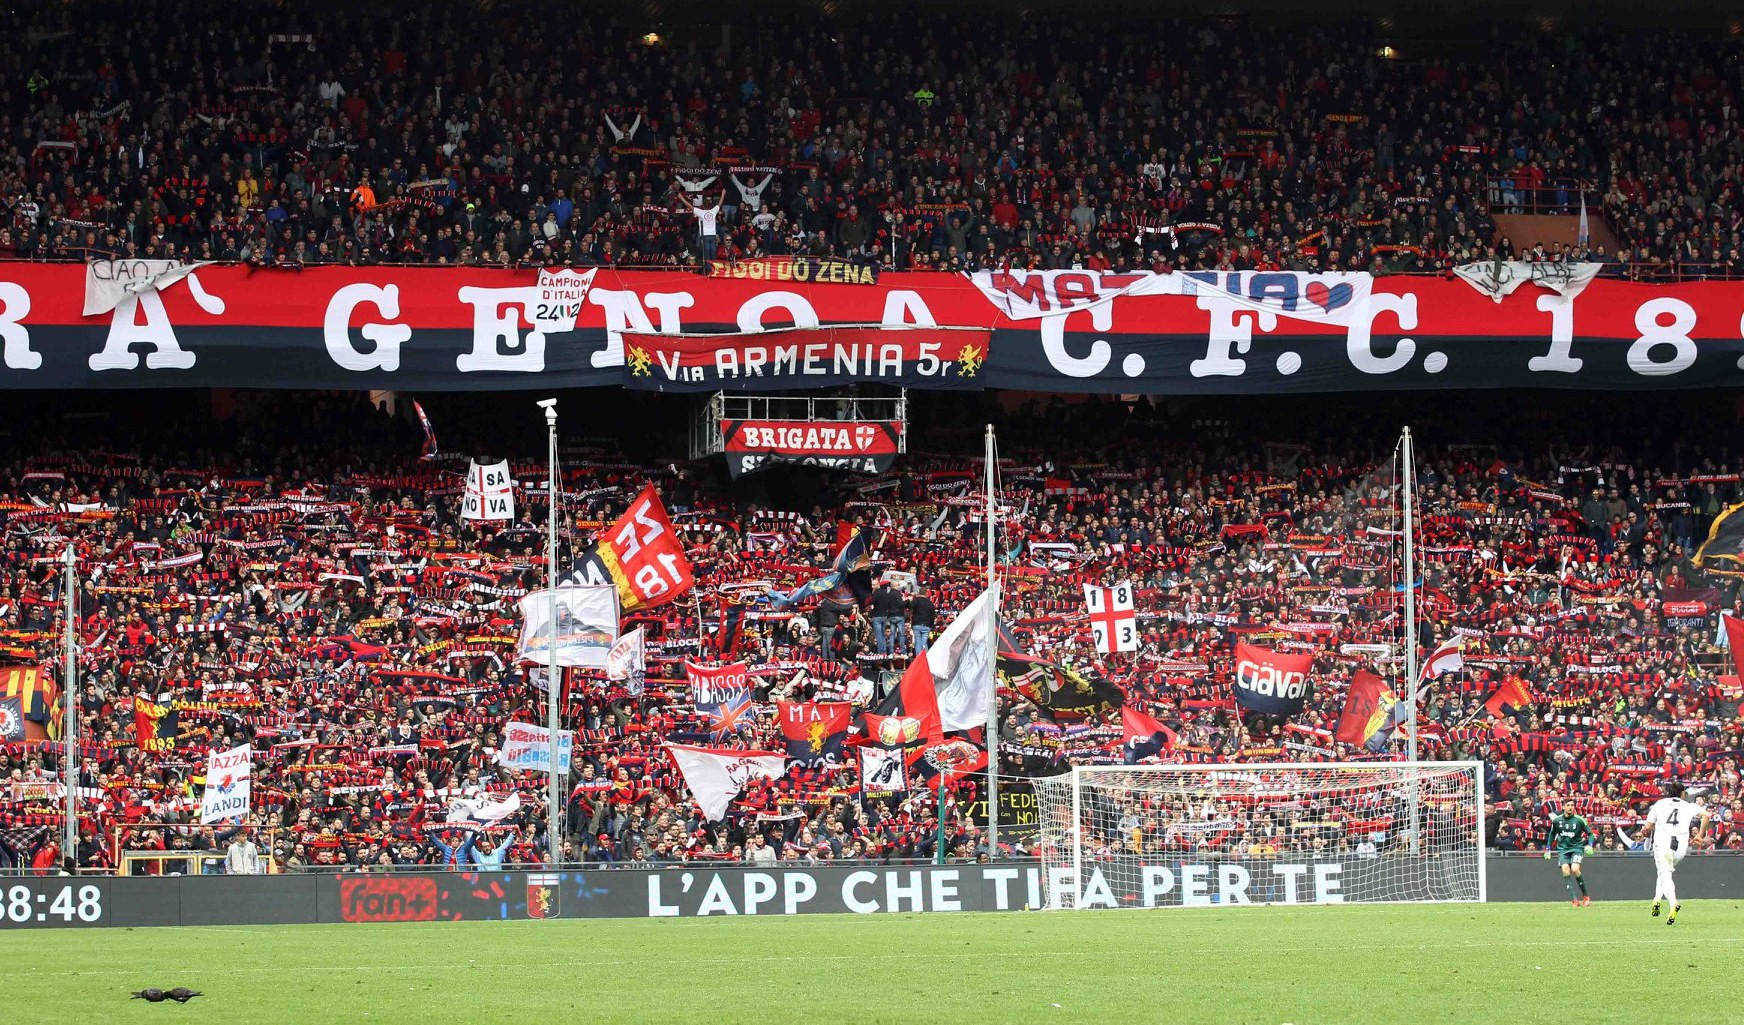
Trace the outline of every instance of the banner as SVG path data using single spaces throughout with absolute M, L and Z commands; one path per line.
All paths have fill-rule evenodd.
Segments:
M 990 331 L 983 329 L 852 326 L 800 326 L 770 330 L 758 328 L 749 333 L 677 336 L 625 333 L 625 384 L 628 388 L 675 392 L 815 388 L 867 382 L 928 389 L 979 389 L 985 386 L 980 372 L 988 357 Z
M 201 825 L 245 819 L 249 812 L 251 793 L 251 746 L 243 745 L 224 751 L 209 752 L 201 804 Z
M 550 772 L 550 731 L 543 726 L 511 721 L 505 725 L 501 746 L 495 760 L 497 764 L 516 770 Z M 572 759 L 573 733 L 568 730 L 558 730 L 559 775 L 570 773 Z
M 1236 646 L 1236 664 L 1234 678 L 1234 697 L 1241 707 L 1269 715 L 1293 715 L 1301 711 L 1311 688 L 1310 675 L 1314 654 L 1278 652 L 1240 641 Z
M 859 264 L 840 259 L 793 256 L 717 261 L 709 265 L 710 278 L 757 282 L 874 285 L 878 283 L 881 270 L 878 264 Z
M 617 637 L 618 613 L 615 590 L 611 586 L 565 585 L 556 589 L 533 592 L 519 599 L 519 606 L 523 621 L 518 650 L 519 659 L 541 665 L 567 667 L 604 667 L 609 653 Z M 551 622 L 555 604 L 555 623 Z
M 1136 651 L 1138 647 L 1137 623 L 1132 585 L 1124 582 L 1111 587 L 1086 584 L 1084 588 L 1087 612 L 1090 622 L 1096 651 L 1106 654 Z
M 643 627 L 639 626 L 631 631 L 620 636 L 608 652 L 606 662 L 606 676 L 608 680 L 632 682 L 631 693 L 640 693 L 641 683 L 646 674 L 645 653 L 645 633 Z
M 899 748 L 892 748 L 864 745 L 858 748 L 860 756 L 860 780 L 862 793 L 866 795 L 901 792 L 908 790 L 904 752 Z
M 296 270 L 228 265 L 201 266 L 170 288 L 148 264 L 134 279 L 152 283 L 104 312 L 84 314 L 87 267 L 79 264 L 0 263 L 0 389 L 245 387 L 470 391 L 607 386 L 670 389 L 810 387 L 871 380 L 919 388 L 991 388 L 1110 394 L 1247 394 L 1479 388 L 1667 389 L 1744 386 L 1743 296 L 1735 283 L 1647 284 L 1599 277 L 1558 294 L 1542 269 L 1534 286 L 1505 294 L 1456 277 L 1249 271 L 1118 274 L 1079 270 L 881 274 L 876 284 L 715 278 L 656 271 L 316 266 Z
M 128 259 L 93 261 L 86 264 L 82 314 L 88 316 L 108 313 L 125 303 L 136 305 L 141 294 L 160 291 L 189 276 L 196 270 L 209 264 L 204 262 L 188 263 L 171 260 Z M 197 294 L 201 291 L 197 279 L 190 282 L 190 290 Z
M 720 424 L 729 473 L 735 478 L 773 463 L 788 463 L 876 474 L 888 471 L 899 451 L 904 424 L 896 421 L 802 421 L 724 420 Z
M 692 704 L 699 706 L 717 704 L 731 695 L 750 690 L 748 663 L 740 662 L 719 666 L 706 666 L 686 660 L 685 665 L 687 680 L 690 687 Z
M 463 519 L 479 521 L 512 520 L 514 516 L 513 480 L 507 460 L 486 465 L 471 461 L 462 500 L 461 515 Z
M 1573 301 L 1603 270 L 1604 264 L 1589 263 L 1529 262 L 1497 260 L 1459 265 L 1451 270 L 1454 275 L 1497 303 L 1527 283 L 1557 294 L 1563 301 Z
M 561 583 L 615 587 L 623 614 L 658 607 L 683 595 L 695 585 L 694 573 L 654 485 L 648 483 L 621 516 L 601 534 Z
M 844 746 L 850 722 L 851 705 L 847 702 L 779 702 L 775 704 L 779 724 L 790 763 L 808 768 L 833 767 L 842 764 Z
M 787 759 L 784 754 L 764 751 L 719 749 L 687 746 L 667 742 L 665 747 L 707 820 L 718 821 L 723 817 L 729 804 L 749 781 L 756 778 L 777 779 L 785 773 Z

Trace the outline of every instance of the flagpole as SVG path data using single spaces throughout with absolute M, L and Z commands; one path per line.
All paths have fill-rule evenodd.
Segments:
M 556 398 L 537 402 L 544 411 L 548 430 L 548 490 L 547 591 L 549 599 L 548 618 L 551 632 L 547 640 L 547 712 L 548 744 L 547 831 L 549 864 L 554 867 L 560 863 L 560 842 L 562 818 L 559 773 L 559 742 L 562 681 L 557 663 L 557 523 L 560 507 L 557 455 L 557 421 Z
M 71 859 L 76 871 L 77 841 L 77 686 L 78 677 L 76 635 L 77 595 L 76 544 L 70 537 L 64 553 L 66 601 L 62 700 L 64 713 L 63 736 L 63 767 L 65 798 L 62 858 L 63 866 Z
M 1406 754 L 1409 763 L 1418 761 L 1418 714 L 1419 694 L 1417 673 L 1414 532 L 1415 493 L 1413 443 L 1409 426 L 1403 429 L 1402 443 L 1404 575 L 1405 661 L 1407 704 Z M 1413 855 L 1419 851 L 1419 789 L 1413 782 L 1409 792 L 1411 843 Z
M 997 702 L 998 598 L 994 591 L 996 584 L 996 555 L 995 546 L 997 515 L 995 488 L 995 434 L 993 424 L 987 424 L 985 436 L 985 458 L 986 514 L 984 519 L 986 534 L 986 583 L 989 595 L 988 606 L 989 621 L 986 640 L 989 690 L 986 732 L 987 755 L 987 782 L 986 805 L 989 822 L 987 852 L 990 859 L 998 858 L 998 786 L 999 726 Z

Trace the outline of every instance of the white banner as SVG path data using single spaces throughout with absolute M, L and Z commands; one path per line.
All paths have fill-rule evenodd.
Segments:
M 890 750 L 869 746 L 860 746 L 861 789 L 863 793 L 899 792 L 908 790 L 905 771 L 904 752 L 900 750 Z
M 608 653 L 606 663 L 606 675 L 608 680 L 617 681 L 641 680 L 646 674 L 644 629 L 640 626 L 618 638 Z
M 514 516 L 513 480 L 507 460 L 486 465 L 472 461 L 470 465 L 462 500 L 461 515 L 463 519 L 479 521 L 512 520 Z
M 1557 293 L 1564 301 L 1573 301 L 1603 269 L 1604 264 L 1506 261 L 1490 261 L 1460 265 L 1452 268 L 1455 275 L 1498 303 L 1526 283 Z
M 523 771 L 550 772 L 550 734 L 547 727 L 511 721 L 505 725 L 502 746 L 496 756 L 497 764 Z M 573 732 L 560 729 L 558 740 L 559 774 L 568 774 L 572 762 Z
M 251 746 L 243 745 L 224 751 L 209 752 L 203 795 L 201 801 L 201 825 L 247 818 L 251 796 Z
M 552 665 L 551 649 L 555 647 L 555 665 L 562 667 L 605 667 L 611 649 L 618 636 L 618 601 L 616 587 L 608 585 L 573 585 L 534 592 L 520 599 L 519 606 L 524 621 L 518 650 L 521 659 L 543 665 Z M 551 622 L 554 593 L 556 623 Z
M 165 260 L 111 260 L 90 262 L 86 266 L 83 315 L 92 316 L 113 312 L 123 301 L 143 293 L 157 291 L 170 286 L 211 261 L 189 263 Z M 190 285 L 197 291 L 197 282 Z
M 721 819 L 732 800 L 752 778 L 777 779 L 784 774 L 787 762 L 786 754 L 762 751 L 706 748 L 666 743 L 665 747 L 677 765 L 705 818 L 712 821 Z
M 483 794 L 457 799 L 448 806 L 445 819 L 448 824 L 462 825 L 466 824 L 491 825 L 501 822 L 520 808 L 521 802 L 518 793 L 511 792 L 501 795 Z
M 1195 296 L 1200 308 L 1214 312 L 1220 307 L 1249 310 L 1261 315 L 1257 328 L 1266 331 L 1275 329 L 1270 319 L 1278 317 L 1345 327 L 1367 315 L 1373 290 L 1373 276 L 1360 272 L 1309 273 L 1305 272 L 1198 271 L 1161 274 L 1089 275 L 1076 271 L 978 271 L 967 275 L 988 300 L 1013 321 L 1042 320 L 1044 338 L 1062 331 L 1065 318 L 1072 313 L 1100 310 L 1120 297 Z M 1104 309 L 1092 323 L 1105 331 L 1111 317 Z M 1071 281 L 1070 289 L 1055 289 L 1055 282 Z M 1103 284 L 1105 279 L 1118 280 L 1118 285 Z

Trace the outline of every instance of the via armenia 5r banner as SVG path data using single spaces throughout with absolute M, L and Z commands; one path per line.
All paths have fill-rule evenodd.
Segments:
M 1078 271 L 882 274 L 861 283 L 809 275 L 721 276 L 598 268 L 518 271 L 472 268 L 319 267 L 300 270 L 117 260 L 93 265 L 0 264 L 0 388 L 244 387 L 463 390 L 614 386 L 655 391 L 766 391 L 872 381 L 923 389 L 1023 389 L 1055 392 L 1205 394 L 1517 387 L 1660 389 L 1744 386 L 1744 283 L 1636 284 L 1513 264 L 1486 265 L 1444 278 L 1259 271 L 1119 274 Z

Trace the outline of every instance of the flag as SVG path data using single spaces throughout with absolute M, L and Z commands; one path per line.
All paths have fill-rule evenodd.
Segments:
M 523 771 L 550 772 L 550 731 L 546 726 L 510 721 L 504 725 L 501 744 L 494 759 L 495 764 Z M 573 731 L 558 729 L 558 775 L 570 773 L 573 757 Z
M 731 656 L 738 652 L 743 642 L 743 633 L 749 605 L 735 600 L 729 599 L 723 604 L 720 623 L 714 635 L 714 646 L 717 653 L 722 656 Z
M 942 731 L 982 728 L 987 723 L 994 682 L 988 660 L 988 632 L 998 607 L 999 593 L 997 584 L 978 596 L 955 617 L 924 655 L 935 686 L 935 702 Z
M 837 553 L 830 572 L 808 581 L 786 594 L 771 594 L 770 603 L 773 608 L 784 609 L 812 596 L 826 596 L 842 602 L 858 602 L 871 594 L 871 545 L 876 543 L 876 534 L 873 530 L 850 527 L 848 536 Z
M 1377 753 L 1384 750 L 1392 731 L 1406 712 L 1406 707 L 1380 677 L 1364 669 L 1352 675 L 1343 711 L 1337 724 L 1336 739 L 1345 743 L 1364 746 L 1367 750 Z
M 613 522 L 577 561 L 562 582 L 591 585 L 611 585 L 618 590 L 622 612 L 629 613 L 653 608 L 673 601 L 695 586 L 694 572 L 653 483 L 645 486 L 622 516 Z
M 788 757 L 792 764 L 813 768 L 840 765 L 849 724 L 851 705 L 846 702 L 778 702 L 775 706 Z
M 753 709 L 747 663 L 739 662 L 724 666 L 705 666 L 686 661 L 685 666 L 691 689 L 692 703 L 716 742 L 735 736 L 750 726 L 750 716 Z
M 424 436 L 424 441 L 420 456 L 421 460 L 432 460 L 437 456 L 439 451 L 436 437 L 430 419 L 418 400 L 412 400 L 411 405 L 418 420 Z
M 607 653 L 606 662 L 606 676 L 608 680 L 629 682 L 633 693 L 639 693 L 646 672 L 645 653 L 645 635 L 643 627 L 639 626 L 617 638 Z
M 23 718 L 28 721 L 45 724 L 51 720 L 57 692 L 56 680 L 40 666 L 9 666 L 0 669 L 0 698 L 13 698 L 18 700 Z
M 201 824 L 244 820 L 248 816 L 251 793 L 251 747 L 245 744 L 225 751 L 214 750 L 209 753 L 201 804 Z
M 602 585 L 563 585 L 552 591 L 536 591 L 521 598 L 519 604 L 523 625 L 519 643 L 519 656 L 523 661 L 551 666 L 553 657 L 551 649 L 555 647 L 555 666 L 604 668 L 611 648 L 617 639 L 618 623 L 617 595 L 613 587 Z M 551 622 L 554 595 L 556 623 Z
M 1742 678 L 1744 675 L 1744 658 L 1744 621 L 1725 613 L 1721 613 L 1721 621 L 1726 640 L 1726 646 L 1730 650 L 1735 668 Z
M 133 711 L 137 746 L 142 751 L 164 751 L 173 748 L 177 739 L 179 711 L 135 695 Z
M 930 788 L 953 785 L 963 777 L 986 772 L 988 755 L 985 747 L 963 740 L 950 740 L 921 748 L 920 757 L 913 761 L 913 778 Z M 937 779 L 942 773 L 944 780 Z
M 893 750 L 875 746 L 863 746 L 859 748 L 860 758 L 860 778 L 862 795 L 907 791 L 906 763 L 901 749 Z
M 1493 718 L 1502 719 L 1507 713 L 1504 709 L 1524 710 L 1533 702 L 1533 696 L 1521 678 L 1510 674 L 1504 680 L 1501 686 L 1485 703 L 1484 708 Z
M 1588 212 L 1583 188 L 1581 192 L 1577 232 L 1577 245 L 1585 246 L 1589 244 L 1590 238 L 1590 232 Z
M 458 798 L 448 804 L 445 816 L 445 825 L 459 825 L 490 826 L 501 822 L 521 808 L 520 796 L 512 791 L 505 794 L 482 793 L 474 796 Z
M 461 513 L 462 519 L 478 521 L 512 520 L 514 516 L 513 478 L 507 460 L 487 465 L 471 460 L 462 500 Z
M 863 743 L 889 748 L 909 749 L 924 744 L 937 744 L 943 741 L 943 728 L 940 721 L 936 688 L 925 653 L 915 658 L 903 675 L 897 688 L 875 707 L 861 714 L 860 725 L 864 735 Z M 911 750 L 910 761 L 916 755 Z
M 999 624 L 998 670 L 1002 682 L 1035 704 L 1043 715 L 1051 720 L 1083 718 L 1121 707 L 1125 699 L 1119 687 L 1093 671 L 1082 671 L 1073 666 L 1023 652 L 1008 624 L 1001 620 Z
M 708 821 L 718 821 L 723 817 L 729 804 L 750 780 L 755 778 L 776 779 L 785 774 L 787 759 L 784 754 L 766 751 L 717 749 L 676 744 L 665 742 L 664 747 L 679 770 L 696 803 Z
M 1121 583 L 1109 588 L 1090 584 L 1084 585 L 1087 612 L 1091 625 L 1096 651 L 1106 654 L 1134 651 L 1139 647 L 1132 588 L 1130 583 Z
M 1236 646 L 1236 662 L 1234 678 L 1234 698 L 1240 706 L 1263 714 L 1278 715 L 1293 715 L 1301 711 L 1311 688 L 1310 675 L 1314 653 L 1284 653 L 1239 641 Z
M 1707 539 L 1699 548 L 1692 560 L 1698 567 L 1710 572 L 1733 575 L 1744 573 L 1744 513 L 1744 502 L 1727 507 L 1714 520 Z
M 1438 645 L 1429 655 L 1420 670 L 1420 681 L 1425 682 L 1443 674 L 1460 672 L 1463 668 L 1463 636 L 1456 636 Z
M 20 700 L 14 697 L 0 698 L 0 742 L 9 742 L 25 740 L 25 723 Z
M 1124 704 L 1121 709 L 1121 719 L 1124 760 L 1126 764 L 1135 764 L 1147 757 L 1155 756 L 1173 748 L 1178 740 L 1175 732 L 1147 713 L 1131 704 Z
M 1068 479 L 1048 477 L 1044 479 L 1044 495 L 1051 497 L 1061 497 L 1084 496 L 1088 494 L 1088 488 Z

